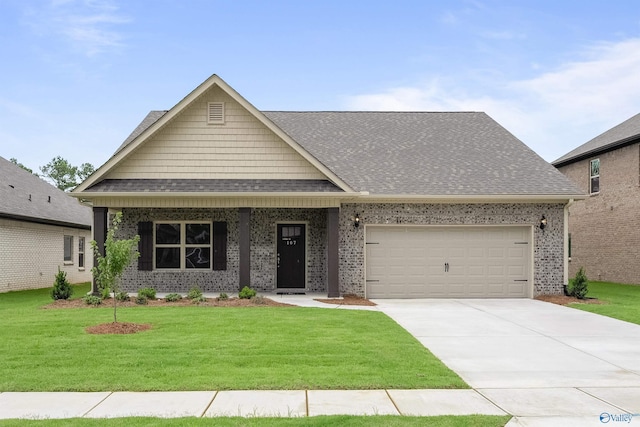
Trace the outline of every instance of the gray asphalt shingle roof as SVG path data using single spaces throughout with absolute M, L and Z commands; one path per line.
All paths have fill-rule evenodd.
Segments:
M 578 195 L 582 193 L 572 182 L 486 114 L 478 112 L 300 112 L 264 111 L 265 116 L 329 169 L 356 191 L 365 191 L 375 195 L 453 195 L 457 196 L 526 195 Z M 152 111 L 118 149 L 118 152 L 164 115 L 167 111 Z
M 0 157 L 0 217 L 11 218 L 41 223 L 86 228 L 90 228 L 92 221 L 92 209 L 82 205 L 77 200 L 31 173 L 22 169 L 4 158 Z
M 265 115 L 303 147 L 357 191 L 367 191 L 372 194 L 401 195 L 575 195 L 581 193 L 568 179 L 483 112 L 264 112 Z
M 341 192 L 342 190 L 327 180 L 269 180 L 249 179 L 245 180 L 235 179 L 137 179 L 133 180 L 113 179 L 106 179 L 90 187 L 87 191 L 94 192 L 150 192 L 154 193 L 161 192 Z
M 554 161 L 552 164 L 556 166 L 561 166 L 601 152 L 607 151 L 622 145 L 631 140 L 640 139 L 640 113 L 599 135 L 587 142 Z

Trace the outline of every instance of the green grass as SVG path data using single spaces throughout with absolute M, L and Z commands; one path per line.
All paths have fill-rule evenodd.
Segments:
M 633 323 L 640 324 L 640 286 L 634 285 L 619 284 L 606 282 L 596 282 L 588 281 L 588 298 L 596 298 L 606 303 L 604 304 L 582 304 L 578 303 L 570 305 L 571 307 L 603 315 Z
M 503 427 L 509 420 L 511 416 L 489 416 L 473 415 L 468 416 L 409 417 L 405 416 L 322 416 L 302 418 L 174 418 L 167 419 L 153 418 L 78 419 L 46 420 L 0 420 L 0 426 L 67 427 L 133 427 L 152 426 L 156 427 L 193 426 L 240 427 L 267 427 L 271 426 L 286 427 L 331 427 L 335 426 L 348 427 L 373 427 L 377 426 L 392 427 L 424 426 L 439 427 Z
M 152 330 L 130 335 L 92 335 L 85 332 L 85 327 L 112 321 L 113 311 L 111 307 L 45 310 L 40 307 L 51 302 L 48 289 L 0 294 L 0 339 L 4 348 L 0 355 L 0 391 L 105 391 L 290 389 L 468 388 L 466 384 L 402 328 L 384 314 L 373 311 L 275 307 L 236 308 L 190 307 L 135 307 L 118 309 L 118 321 L 153 324 Z M 89 289 L 87 285 L 75 288 L 74 296 L 79 297 Z

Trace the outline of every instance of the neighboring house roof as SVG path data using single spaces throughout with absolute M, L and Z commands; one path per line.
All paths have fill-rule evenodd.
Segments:
M 175 117 L 209 87 L 216 84 L 232 96 L 268 127 L 322 171 L 335 185 L 335 189 L 350 193 L 386 197 L 451 196 L 455 197 L 528 196 L 579 197 L 583 194 L 573 183 L 486 114 L 481 112 L 307 112 L 259 111 L 214 75 L 169 111 L 152 111 L 125 141 L 101 170 L 80 186 L 77 192 L 167 192 L 166 182 L 155 180 L 144 182 L 132 179 L 104 183 L 99 180 L 123 158 L 144 143 L 145 139 Z M 234 188 L 224 183 L 207 183 L 189 191 L 249 191 L 251 184 Z M 250 191 L 297 191 L 299 183 L 282 187 L 283 180 Z M 326 191 L 328 181 L 309 191 Z M 174 180 L 172 185 L 182 187 L 190 180 Z
M 32 222 L 72 227 L 77 228 L 90 229 L 92 222 L 92 209 L 82 205 L 74 198 L 46 182 L 40 178 L 5 159 L 0 156 L 0 217 Z
M 625 146 L 626 145 L 640 141 L 640 114 L 638 114 L 607 131 L 599 135 L 551 163 L 556 167 L 560 167 L 601 153 Z

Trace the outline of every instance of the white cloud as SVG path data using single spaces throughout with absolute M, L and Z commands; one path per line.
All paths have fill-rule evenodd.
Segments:
M 497 84 L 492 87 L 486 86 L 483 92 L 478 93 L 478 87 L 465 88 L 455 84 L 450 78 L 436 77 L 414 86 L 390 88 L 377 93 L 352 96 L 347 101 L 347 108 L 358 110 L 393 110 L 400 111 L 417 110 L 440 111 L 485 111 L 547 160 L 551 161 L 632 116 L 640 111 L 640 85 L 637 77 L 640 73 L 640 39 L 630 39 L 616 43 L 600 43 L 584 51 L 581 59 L 563 64 L 555 70 L 530 79 Z
M 93 56 L 97 54 L 124 46 L 124 37 L 118 30 L 117 26 L 131 22 L 130 18 L 120 13 L 116 4 L 110 0 L 51 0 L 48 7 L 27 10 L 27 18 L 34 31 L 47 36 L 51 34 L 61 36 L 75 48 L 88 56 Z

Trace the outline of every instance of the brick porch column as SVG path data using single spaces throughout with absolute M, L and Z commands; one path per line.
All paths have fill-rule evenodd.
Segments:
M 239 285 L 238 289 L 240 290 L 245 286 L 251 286 L 250 277 L 250 249 L 251 245 L 250 230 L 251 208 L 239 208 Z
M 339 208 L 327 208 L 327 275 L 328 297 L 340 297 L 339 286 Z
M 105 244 L 108 226 L 108 208 L 104 207 L 93 207 L 93 238 L 96 242 L 100 253 L 103 257 L 105 254 Z M 92 282 L 91 295 L 100 295 L 100 293 L 95 278 L 92 278 Z M 97 260 L 94 254 L 94 266 L 97 266 Z

